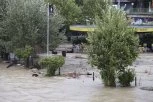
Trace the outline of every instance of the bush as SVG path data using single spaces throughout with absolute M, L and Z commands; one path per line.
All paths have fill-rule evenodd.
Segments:
M 127 69 L 127 70 L 120 72 L 118 77 L 119 81 L 120 84 L 125 87 L 126 86 L 130 86 L 130 81 L 131 83 L 134 79 L 135 74 L 133 69 Z
M 63 56 L 55 56 L 51 57 L 48 57 L 41 60 L 40 62 L 44 68 L 47 68 L 47 76 L 54 76 L 55 75 L 55 71 L 59 68 L 63 66 L 62 65 L 66 62 L 65 61 Z
M 33 48 L 30 46 L 26 45 L 25 48 L 17 48 L 15 51 L 16 56 L 19 58 L 20 61 L 20 58 L 23 58 L 25 63 L 25 65 L 28 69 L 29 67 L 29 57 L 32 53 L 33 52 Z
M 17 48 L 15 51 L 15 53 L 18 58 L 22 58 L 26 59 L 27 58 L 32 54 L 33 50 L 34 49 L 30 46 L 25 46 L 25 48 Z

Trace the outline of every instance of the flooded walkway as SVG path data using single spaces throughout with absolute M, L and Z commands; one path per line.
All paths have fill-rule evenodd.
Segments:
M 119 88 L 121 87 L 114 88 L 110 88 L 104 87 L 102 82 L 98 75 L 93 83 L 92 76 L 80 76 L 80 78 L 75 79 L 67 77 L 54 77 L 50 78 L 42 77 L 32 77 L 31 75 L 31 71 L 18 66 L 9 68 L 9 69 L 6 68 L 6 64 L 0 64 L 0 102 L 153 102 L 153 91 L 151 91 L 141 90 L 140 87 L 149 86 L 153 86 L 153 53 L 152 55 L 148 54 L 142 54 L 134 64 L 132 67 L 135 68 L 138 81 L 137 82 L 138 86 L 136 88 L 132 82 L 133 87 L 127 88 Z M 64 73 L 69 72 L 77 68 L 80 72 L 81 71 L 80 67 L 85 69 L 81 69 L 83 70 L 87 69 L 85 70 L 94 71 L 91 69 L 85 68 L 86 64 L 84 64 L 85 59 L 81 59 L 82 65 L 78 67 L 79 59 L 73 59 L 71 63 L 66 62 L 66 66 L 63 67 L 66 69 L 62 69 Z M 71 58 L 66 59 L 70 61 Z M 72 67 L 73 64 L 73 69 Z

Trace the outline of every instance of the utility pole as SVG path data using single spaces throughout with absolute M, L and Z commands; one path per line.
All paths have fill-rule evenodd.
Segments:
M 49 2 L 47 5 L 47 57 L 49 54 L 49 13 L 50 15 L 49 10 Z

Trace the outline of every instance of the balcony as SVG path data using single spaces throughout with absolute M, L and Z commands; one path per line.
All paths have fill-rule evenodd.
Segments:
M 137 14 L 140 15 L 138 14 L 143 15 L 153 15 L 153 8 L 131 8 L 127 10 L 125 10 L 127 14 Z

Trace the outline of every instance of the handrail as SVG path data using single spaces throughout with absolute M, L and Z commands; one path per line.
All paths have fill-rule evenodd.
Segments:
M 131 8 L 125 11 L 127 12 L 125 13 L 130 14 L 153 14 L 153 8 Z

